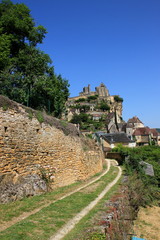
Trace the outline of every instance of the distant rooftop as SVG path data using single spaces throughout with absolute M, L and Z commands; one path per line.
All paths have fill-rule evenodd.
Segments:
M 129 119 L 127 123 L 142 123 L 143 124 L 137 116 L 132 117 L 134 118 Z
M 103 139 L 110 143 L 124 143 L 135 142 L 131 140 L 127 137 L 126 133 L 122 132 L 120 133 L 111 133 L 107 134 L 109 133 L 103 134 L 101 135 Z

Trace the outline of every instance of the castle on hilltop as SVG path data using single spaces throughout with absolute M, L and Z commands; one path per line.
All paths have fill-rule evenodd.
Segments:
M 99 87 L 95 87 L 95 91 L 91 91 L 90 87 L 90 83 L 87 87 L 84 87 L 82 92 L 79 93 L 79 96 L 77 96 L 69 98 L 66 104 L 68 114 L 67 115 L 67 120 L 69 121 L 73 118 L 75 114 L 78 115 L 83 112 L 90 115 L 90 117 L 91 115 L 93 120 L 97 121 L 101 119 L 107 114 L 111 112 L 116 112 L 121 118 L 122 116 L 122 105 L 123 99 L 118 96 L 120 95 L 110 95 L 108 90 L 104 83 L 101 83 Z
M 96 87 L 94 92 L 92 91 L 90 91 L 90 84 L 86 87 L 83 88 L 83 92 L 81 92 L 80 91 L 79 96 L 87 96 L 98 95 L 100 97 L 107 97 L 109 96 L 109 92 L 105 85 L 102 83 L 101 83 L 99 87 Z

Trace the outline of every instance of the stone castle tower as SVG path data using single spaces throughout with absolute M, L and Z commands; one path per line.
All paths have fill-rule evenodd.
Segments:
M 94 92 L 92 91 L 90 91 L 90 85 L 87 85 L 89 86 L 83 88 L 83 92 L 81 92 L 80 91 L 79 96 L 85 96 L 98 95 L 100 97 L 107 97 L 109 96 L 109 92 L 105 85 L 102 83 L 101 83 L 99 87 L 96 87 Z
M 108 97 L 109 96 L 109 92 L 105 85 L 102 83 L 101 82 L 100 86 L 95 88 L 96 92 L 99 97 Z

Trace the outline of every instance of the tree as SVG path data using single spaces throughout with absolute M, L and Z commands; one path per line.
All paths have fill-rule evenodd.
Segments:
M 74 124 L 81 124 L 82 120 L 81 121 L 81 116 L 77 114 L 74 114 L 73 117 L 70 122 Z
M 77 123 L 81 124 L 82 122 L 87 123 L 88 123 L 89 119 L 89 115 L 85 113 L 81 113 L 78 115 L 79 114 L 74 114 L 72 120 L 71 118 L 71 123 L 72 123 L 79 124 Z
M 123 98 L 122 98 L 117 95 L 115 95 L 114 98 L 115 101 L 118 102 L 123 102 Z
M 84 98 L 80 98 L 75 101 L 76 103 L 85 102 L 87 100 Z
M 103 102 L 102 101 L 99 107 L 102 111 L 106 111 L 110 110 L 110 108 L 107 103 Z
M 87 97 L 87 101 L 89 102 L 92 101 L 97 100 L 98 96 L 99 95 L 95 95 Z
M 3 0 L 0 4 L 0 76 L 0 93 L 9 97 L 9 98 L 28 106 L 38 109 L 44 109 L 50 112 L 54 112 L 54 115 L 59 117 L 62 113 L 67 99 L 69 95 L 68 87 L 69 87 L 68 81 L 62 78 L 61 75 L 57 76 L 55 75 L 53 66 L 51 66 L 52 61 L 49 56 L 37 48 L 37 44 L 41 44 L 47 32 L 43 26 L 36 26 L 34 21 L 30 14 L 30 11 L 26 5 L 22 4 L 14 4 L 9 0 Z

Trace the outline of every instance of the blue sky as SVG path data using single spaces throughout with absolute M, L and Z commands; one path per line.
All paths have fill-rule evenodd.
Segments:
M 111 95 L 119 95 L 124 99 L 123 108 L 123 118 L 125 121 L 134 116 L 138 116 L 145 125 L 151 127 L 160 127 L 160 112 L 159 108 L 160 90 L 160 0 L 44 0 L 15 0 L 12 2 L 23 3 L 28 6 L 37 25 L 42 25 L 47 29 L 48 33 L 40 49 L 49 54 L 53 62 L 56 73 L 69 80 L 71 96 L 77 96 L 84 86 L 91 84 L 92 90 L 102 82 L 107 86 Z

